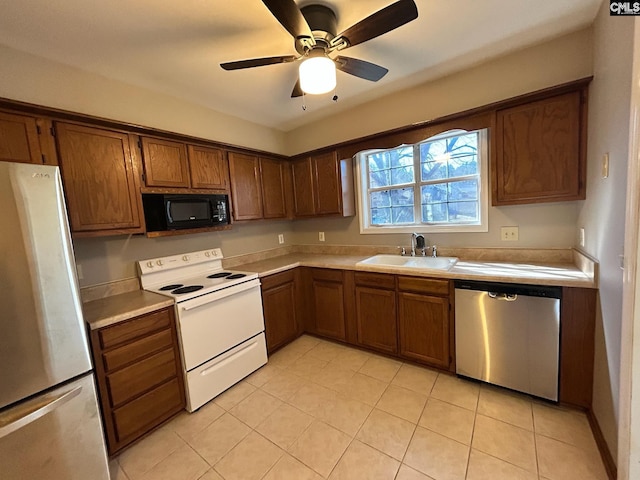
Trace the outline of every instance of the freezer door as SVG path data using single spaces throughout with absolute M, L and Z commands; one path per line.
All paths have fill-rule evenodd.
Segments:
M 0 477 L 4 480 L 109 480 L 108 463 L 92 373 L 88 374 L 78 380 L 17 405 L 0 413 Z
M 90 357 L 79 297 L 75 266 L 64 201 L 59 169 L 56 167 L 0 162 L 0 409 L 91 370 Z

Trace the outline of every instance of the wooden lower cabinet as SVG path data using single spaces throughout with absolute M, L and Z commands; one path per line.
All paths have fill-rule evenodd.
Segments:
M 343 275 L 341 270 L 321 269 L 311 269 L 311 316 L 313 320 L 312 327 L 317 334 L 338 340 L 345 341 L 346 335 L 344 297 L 344 290 Z
M 293 269 L 285 272 L 269 276 L 262 279 L 262 295 L 267 347 L 268 354 L 272 352 L 299 336 L 301 328 L 297 318 L 296 300 L 297 296 L 296 285 L 296 273 Z
M 183 409 L 185 405 L 185 393 L 173 309 L 166 308 L 161 310 L 118 323 L 114 325 L 90 331 L 91 345 L 109 455 L 114 455 Z
M 395 277 L 391 275 L 357 272 L 355 276 L 355 297 L 356 341 L 358 345 L 393 354 L 398 353 L 397 326 L 397 316 L 395 282 Z

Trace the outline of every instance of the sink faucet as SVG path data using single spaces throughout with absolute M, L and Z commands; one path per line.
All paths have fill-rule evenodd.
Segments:
M 411 238 L 411 250 L 410 255 L 415 257 L 416 253 L 416 248 L 421 249 L 424 251 L 425 245 L 425 240 L 422 234 L 412 233 Z
M 430 255 L 434 258 L 438 257 L 437 256 L 437 246 L 434 244 L 432 247 L 432 255 Z

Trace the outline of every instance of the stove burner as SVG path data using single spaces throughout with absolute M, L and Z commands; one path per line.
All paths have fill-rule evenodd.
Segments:
M 237 274 L 233 274 L 227 277 L 227 279 L 237 279 L 242 278 L 246 276 L 246 274 L 243 274 L 239 273 Z
M 233 274 L 230 272 L 220 272 L 208 276 L 206 277 L 211 279 L 227 277 Z
M 183 286 L 183 284 L 170 284 L 172 285 L 167 285 L 160 288 L 159 290 L 162 291 L 173 290 Z
M 203 286 L 201 285 L 191 285 L 189 286 L 185 286 L 172 291 L 171 293 L 174 294 L 182 294 L 194 292 L 199 290 L 203 288 Z

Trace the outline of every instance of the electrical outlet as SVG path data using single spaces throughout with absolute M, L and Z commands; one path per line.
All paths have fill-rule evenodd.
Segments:
M 586 246 L 585 245 L 585 230 L 582 226 L 579 231 L 579 245 L 582 247 Z
M 284 244 L 284 234 L 279 234 L 278 237 L 278 243 L 280 244 Z
M 518 241 L 519 237 L 519 228 L 516 226 L 512 227 L 501 227 L 501 240 L 504 241 Z
M 76 266 L 77 272 L 77 276 L 79 280 L 82 280 L 84 278 L 82 265 L 79 263 L 77 263 Z
M 319 241 L 324 242 L 325 240 L 325 233 L 323 232 L 319 232 Z

